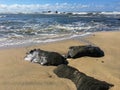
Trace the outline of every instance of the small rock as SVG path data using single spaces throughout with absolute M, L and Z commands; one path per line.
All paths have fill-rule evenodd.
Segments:
M 101 63 L 104 63 L 104 61 L 101 61 Z

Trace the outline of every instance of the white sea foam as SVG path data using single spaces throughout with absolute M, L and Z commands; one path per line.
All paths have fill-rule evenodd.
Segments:
M 80 15 L 84 15 L 89 13 L 87 12 L 73 12 L 73 15 L 79 14 Z
M 75 23 L 71 24 L 59 25 L 61 24 L 51 26 L 50 28 L 53 30 L 60 31 L 58 30 L 62 30 L 62 31 L 58 33 L 64 32 L 65 34 L 65 32 L 70 33 L 76 32 L 74 33 L 79 32 L 82 30 L 88 30 L 93 28 L 94 27 L 89 25 L 85 26 L 85 23 L 77 22 Z
M 6 38 L 0 38 L 0 42 L 5 41 L 8 39 Z
M 23 35 L 19 35 L 15 33 L 11 33 L 6 36 L 10 39 L 13 38 L 23 38 L 24 36 Z
M 25 39 L 20 39 L 22 40 L 16 39 L 0 39 L 0 44 L 1 42 L 0 47 L 1 48 L 6 47 L 10 47 L 17 46 L 15 47 L 20 46 L 31 45 L 32 44 L 45 43 L 59 41 L 63 40 L 68 39 L 79 37 L 85 36 L 90 34 L 92 33 L 87 32 L 89 33 L 86 33 L 78 35 L 70 35 L 64 36 L 66 35 L 61 35 L 60 37 L 56 36 L 52 36 L 47 38 L 41 39 L 40 37 L 36 37 L 35 39 L 35 37 L 31 38 L 27 39 L 29 38 Z
M 119 12 L 113 11 L 115 12 L 102 12 L 99 14 L 111 15 L 116 14 L 120 14 L 120 12 Z
M 92 15 L 101 14 L 109 15 L 116 14 L 120 14 L 120 12 L 116 11 L 114 11 L 112 12 L 73 12 L 73 15 L 77 15 L 75 14 L 80 15 L 89 15 L 91 13 Z
M 35 15 L 37 14 L 31 15 L 23 15 L 25 14 L 19 15 L 8 15 L 10 14 L 6 15 L 10 17 L 11 18 L 6 18 L 6 16 L 2 15 L 0 15 L 1 22 L 0 23 L 0 47 L 5 47 L 18 46 L 31 45 L 40 43 L 44 43 L 57 41 L 61 40 L 74 38 L 79 37 L 81 37 L 92 34 L 87 32 L 92 32 L 112 30 L 120 30 L 119 14 L 120 12 L 103 12 L 99 13 L 95 12 L 96 13 L 83 12 L 77 13 L 76 12 L 72 14 L 74 15 L 68 15 L 70 14 L 64 15 Z M 118 16 L 117 18 L 115 17 L 115 18 L 112 16 Z M 103 14 L 104 15 L 99 15 L 99 14 Z M 107 15 L 108 14 L 110 15 Z
M 7 16 L 5 15 L 0 15 L 0 18 L 5 18 Z
M 4 29 L 6 27 L 4 25 L 0 25 L 0 29 Z

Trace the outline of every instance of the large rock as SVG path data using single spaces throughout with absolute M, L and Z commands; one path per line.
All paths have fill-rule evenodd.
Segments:
M 67 56 L 67 58 L 77 58 L 85 56 L 96 57 L 100 57 L 104 56 L 104 52 L 98 47 L 93 46 L 89 45 L 84 45 L 86 46 L 71 46 L 69 49 Z
M 69 63 L 65 60 L 67 59 L 58 53 L 56 52 L 51 52 L 38 49 L 34 49 L 34 50 L 29 51 L 26 56 L 25 59 L 25 60 L 33 62 L 38 63 L 42 65 L 51 65 L 56 66 L 62 64 L 67 64 Z
M 92 77 L 90 77 L 81 72 L 80 72 L 76 69 L 70 66 L 64 65 L 59 65 L 54 71 L 54 72 L 58 77 L 65 78 L 69 79 L 73 81 L 77 88 L 77 90 L 107 90 L 111 87 L 114 85 L 108 83 L 104 81 L 100 81 L 96 79 L 95 79 Z

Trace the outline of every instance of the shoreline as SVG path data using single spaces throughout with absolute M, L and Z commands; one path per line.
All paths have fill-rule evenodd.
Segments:
M 62 79 L 57 77 L 53 72 L 53 70 L 57 67 L 53 66 L 42 66 L 38 64 L 25 61 L 24 58 L 26 54 L 26 52 L 30 50 L 35 48 L 39 48 L 44 50 L 57 52 L 63 55 L 65 55 L 67 52 L 69 47 L 71 46 L 86 45 L 86 44 L 77 38 L 76 39 L 72 39 L 60 41 L 49 43 L 30 46 L 24 47 L 15 48 L 3 49 L 1 50 L 0 48 L 0 61 L 1 59 L 0 67 L 1 65 L 0 72 L 0 89 L 3 90 L 9 90 L 7 89 L 16 90 L 34 90 L 32 89 L 40 90 L 38 89 L 45 90 L 49 90 L 47 89 L 56 90 L 76 90 L 74 83 L 67 79 Z M 119 53 L 120 37 L 120 32 L 118 31 L 109 31 L 111 32 L 106 31 L 104 32 L 97 32 L 92 35 L 86 36 L 88 37 L 84 37 L 85 40 L 90 42 L 99 47 L 105 52 L 105 56 L 101 58 L 97 58 L 85 57 L 74 59 L 69 60 L 69 65 L 74 67 L 79 70 L 79 71 L 84 73 L 89 76 L 93 77 L 99 80 L 105 81 L 115 85 L 109 90 L 120 90 L 120 71 L 119 73 L 120 67 L 120 61 L 119 63 L 120 57 Z
M 52 39 L 54 40 L 50 39 L 46 40 L 42 42 L 42 41 L 38 43 L 29 43 L 17 45 L 10 45 L 2 47 L 0 47 L 0 50 L 6 49 L 17 48 L 31 47 L 32 46 L 41 45 L 53 43 L 58 42 L 70 40 L 77 40 L 77 39 L 81 41 L 85 42 L 84 37 L 88 37 L 89 35 L 93 35 L 93 33 L 91 32 L 85 32 L 87 33 L 82 33 L 79 35 L 75 35 L 67 37 L 59 38 L 54 39 L 56 38 Z
M 0 47 L 0 50 L 8 49 L 17 48 L 32 47 L 30 46 L 43 45 L 53 43 L 64 41 L 71 40 L 77 40 L 85 44 L 89 45 L 93 45 L 95 44 L 86 39 L 87 37 L 92 36 L 93 36 L 97 33 L 102 33 L 106 32 L 104 33 L 109 32 L 107 33 L 112 32 L 120 32 L 119 30 L 115 30 L 117 31 L 108 31 L 94 32 L 90 32 L 82 33 L 79 35 L 74 35 L 70 37 L 65 38 L 53 39 L 54 40 L 50 39 L 53 41 L 49 41 L 49 39 L 42 42 L 42 41 L 38 43 L 29 43 L 17 45 L 6 46 L 4 47 Z

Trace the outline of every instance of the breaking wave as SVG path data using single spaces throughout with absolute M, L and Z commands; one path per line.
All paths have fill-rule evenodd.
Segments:
M 117 18 L 113 17 L 112 18 L 107 16 L 99 16 L 85 17 L 84 15 L 79 17 L 79 15 L 74 16 L 76 17 L 72 17 L 68 15 L 41 15 L 37 14 L 33 15 L 34 14 L 22 15 L 16 14 L 11 15 L 7 14 L 9 15 L 0 15 L 0 21 L 1 19 L 0 26 L 0 47 L 8 47 L 15 46 L 28 45 L 40 43 L 43 43 L 56 41 L 73 38 L 76 37 L 80 37 L 91 34 L 93 32 L 103 31 L 120 30 L 120 22 Z

